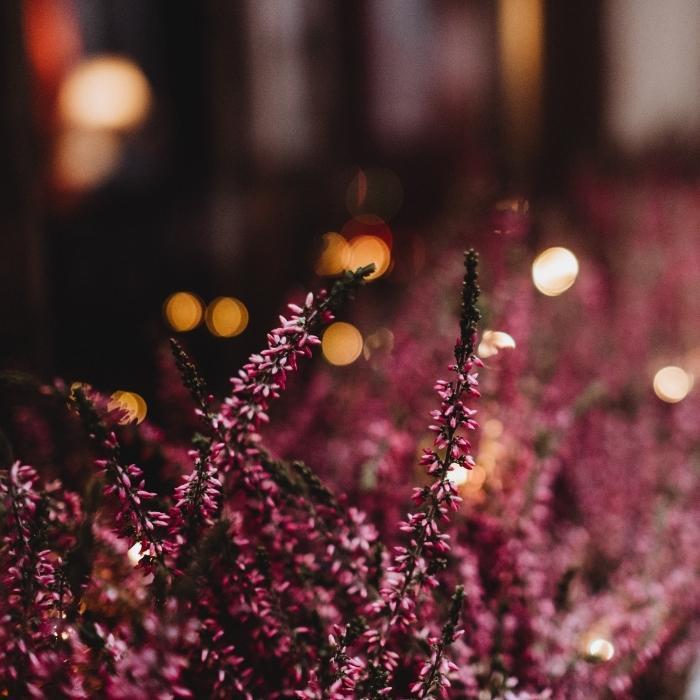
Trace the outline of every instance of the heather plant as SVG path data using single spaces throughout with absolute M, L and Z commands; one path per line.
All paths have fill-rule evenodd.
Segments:
M 466 634 L 454 643 L 450 693 L 457 697 L 501 697 L 508 693 L 549 693 L 562 698 L 619 697 L 679 697 L 697 650 L 700 559 L 691 542 L 697 527 L 698 475 L 697 391 L 676 405 L 663 404 L 650 389 L 655 369 L 672 359 L 697 372 L 697 359 L 690 350 L 697 345 L 697 246 L 688 233 L 700 213 L 696 191 L 649 186 L 642 197 L 625 192 L 583 192 L 589 220 L 602 230 L 585 256 L 577 284 L 559 300 L 538 296 L 521 262 L 531 257 L 518 236 L 495 236 L 489 244 L 488 291 L 481 304 L 486 327 L 510 333 L 518 345 L 484 358 L 488 370 L 480 386 L 483 429 L 474 446 L 476 467 L 471 476 L 457 478 L 462 503 L 453 515 L 454 529 L 443 586 L 465 586 L 462 622 Z M 417 479 L 415 457 L 429 439 L 419 420 L 432 400 L 425 388 L 435 363 L 450 343 L 443 319 L 455 310 L 444 290 L 455 281 L 454 256 L 438 248 L 425 276 L 412 286 L 390 316 L 374 320 L 390 346 L 366 345 L 366 361 L 342 372 L 321 370 L 312 380 L 300 409 L 292 411 L 265 438 L 283 455 L 302 441 L 311 464 L 329 478 L 337 478 L 373 518 L 382 540 L 399 546 L 393 526 Z M 437 639 L 438 629 L 422 632 Z
M 445 549 L 447 536 L 438 533 L 437 522 L 453 505 L 457 495 L 446 476 L 449 467 L 469 463 L 466 440 L 455 432 L 462 426 L 474 427 L 470 410 L 461 404 L 462 393 L 477 394 L 471 371 L 476 329 L 476 257 L 469 254 L 461 331 L 452 368 L 458 378 L 438 385 L 443 404 L 438 416 L 436 446 L 429 471 L 437 476 L 433 489 L 418 489 L 415 500 L 426 507 L 409 518 L 415 524 L 408 564 L 397 554 L 392 562 L 364 514 L 337 497 L 304 463 L 279 461 L 262 445 L 259 427 L 269 421 L 268 406 L 285 388 L 287 376 L 318 342 L 317 329 L 334 318 L 335 310 L 372 270 L 371 266 L 346 275 L 327 292 L 307 296 L 302 306 L 290 305 L 291 316 L 267 335 L 268 347 L 255 354 L 232 381 L 232 395 L 218 403 L 183 348 L 173 340 L 174 358 L 201 425 L 188 456 L 192 464 L 169 497 L 150 490 L 145 473 L 121 445 L 120 434 L 144 432 L 143 442 L 166 442 L 157 430 L 128 425 L 129 414 L 86 385 L 56 385 L 41 392 L 67 405 L 79 416 L 92 447 L 95 471 L 82 498 L 63 490 L 57 482 L 44 483 L 34 469 L 14 460 L 0 480 L 4 511 L 2 559 L 7 591 L 2 621 L 4 647 L 0 675 L 5 694 L 14 697 L 219 697 L 348 696 L 347 657 L 332 636 L 342 629 L 346 646 L 361 641 L 363 661 L 356 655 L 349 666 L 365 668 L 370 676 L 399 653 L 387 647 L 410 642 L 392 637 L 393 626 L 405 633 L 419 588 L 436 586 L 426 562 Z M 431 695 L 447 684 L 449 645 L 457 638 L 462 596 L 458 587 L 440 638 L 432 640 L 417 679 L 419 697 Z M 381 654 L 369 637 L 374 624 L 383 640 Z M 381 607 L 394 611 L 387 626 Z M 392 691 L 386 675 L 381 694 Z
M 229 395 L 216 399 L 184 347 L 173 340 L 164 397 L 171 407 L 173 433 L 193 432 L 189 445 L 146 421 L 136 426 L 126 413 L 88 385 L 42 387 L 14 378 L 40 400 L 15 411 L 19 446 L 3 445 L 0 479 L 3 589 L 0 618 L 0 687 L 8 697 L 207 698 L 556 698 L 563 699 L 677 697 L 697 651 L 700 608 L 697 505 L 700 494 L 697 395 L 675 406 L 662 405 L 645 385 L 658 348 L 680 329 L 686 343 L 692 343 L 692 298 L 670 320 L 663 310 L 698 290 L 690 260 L 681 259 L 687 233 L 676 209 L 655 217 L 641 206 L 634 237 L 616 237 L 619 257 L 605 267 L 589 256 L 565 303 L 538 297 L 523 269 L 525 218 L 484 243 L 487 260 L 478 294 L 476 254 L 457 255 L 461 234 L 448 240 L 365 344 L 365 361 L 338 373 L 316 366 L 309 381 L 294 384 L 293 376 L 318 345 L 321 331 L 372 270 L 360 269 L 294 305 L 232 380 Z M 516 348 L 489 349 L 483 329 L 505 331 L 516 339 Z M 666 249 L 652 270 L 636 253 L 640 240 Z M 585 192 L 593 217 L 600 214 L 595 192 Z M 652 273 L 651 293 L 640 298 L 644 275 Z M 439 365 L 448 365 L 449 378 L 434 381 Z M 463 276 L 463 294 L 453 294 Z

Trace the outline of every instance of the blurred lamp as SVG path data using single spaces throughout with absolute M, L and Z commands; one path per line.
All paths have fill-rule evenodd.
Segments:
M 557 296 L 569 289 L 575 283 L 579 270 L 579 265 L 576 256 L 568 249 L 561 247 L 553 247 L 546 250 L 536 257 L 532 265 L 532 278 L 536 288 L 542 293 L 548 296 Z
M 149 84 L 140 68 L 132 61 L 124 57 L 104 55 L 86 59 L 73 68 L 66 77 L 60 88 L 58 99 L 59 114 L 66 125 L 77 128 L 92 129 L 133 130 L 143 123 L 150 109 L 151 95 Z
M 180 332 L 187 332 L 192 330 L 198 326 L 201 321 L 203 314 L 202 304 L 198 297 L 188 292 L 181 291 L 173 294 L 164 302 L 163 312 L 166 320 L 173 330 Z
M 230 297 L 219 297 L 210 303 L 207 309 L 205 319 L 207 327 L 213 335 L 220 337 L 228 338 L 236 336 L 242 333 L 248 325 L 249 315 L 247 308 L 240 300 Z
M 466 484 L 469 479 L 470 471 L 458 463 L 455 462 L 451 464 L 447 474 L 447 478 L 454 486 L 458 487 Z
M 391 255 L 389 247 L 382 239 L 377 236 L 369 235 L 361 235 L 351 241 L 350 245 L 349 268 L 353 269 L 373 263 L 375 266 L 375 271 L 365 278 L 369 281 L 376 279 L 383 275 L 389 267 L 391 260 Z
M 693 377 L 682 368 L 675 366 L 668 366 L 661 369 L 655 374 L 653 382 L 653 389 L 658 398 L 667 403 L 677 403 L 685 398 L 692 388 L 693 384 Z
M 135 567 L 143 557 L 142 551 L 141 544 L 137 542 L 128 550 L 127 555 L 130 562 Z
M 315 267 L 315 272 L 320 276 L 325 276 L 341 274 L 342 272 L 350 267 L 350 248 L 345 238 L 341 235 L 335 232 L 329 232 L 323 235 L 323 248 Z
M 483 334 L 477 350 L 479 357 L 483 359 L 496 355 L 502 349 L 514 349 L 516 346 L 514 339 L 507 333 L 500 331 L 485 330 Z
M 615 650 L 613 644 L 605 638 L 594 638 L 589 641 L 586 647 L 586 653 L 590 660 L 603 662 L 608 661 L 614 656 Z
M 64 189 L 81 191 L 94 188 L 105 182 L 114 172 L 121 162 L 122 146 L 120 138 L 111 131 L 77 129 L 71 128 L 61 134 L 56 141 L 53 163 L 53 176 L 57 186 Z
M 143 397 L 134 392 L 124 391 L 116 391 L 111 395 L 108 410 L 122 410 L 126 414 L 119 423 L 126 424 L 135 421 L 138 425 L 145 419 L 147 412 L 147 405 Z
M 351 364 L 359 357 L 363 348 L 363 339 L 361 333 L 354 325 L 344 322 L 335 322 L 329 326 L 323 334 L 322 343 L 322 351 L 325 358 L 330 364 L 340 366 Z

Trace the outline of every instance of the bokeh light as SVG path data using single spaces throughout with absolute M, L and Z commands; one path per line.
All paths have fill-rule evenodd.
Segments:
M 375 215 L 362 215 L 348 220 L 343 226 L 340 233 L 348 242 L 362 236 L 373 236 L 381 239 L 387 246 L 391 250 L 393 246 L 393 234 L 391 229 L 387 223 L 381 218 Z
M 126 391 L 116 391 L 111 395 L 108 410 L 121 410 L 125 412 L 124 416 L 120 421 L 121 424 L 126 424 L 134 421 L 138 424 L 142 422 L 145 418 L 147 413 L 147 405 L 143 397 L 134 392 Z
M 127 555 L 130 562 L 135 567 L 144 556 L 142 552 L 141 544 L 137 542 L 128 550 Z
M 323 248 L 315 266 L 315 273 L 321 276 L 327 276 L 340 274 L 350 266 L 350 247 L 343 236 L 335 232 L 329 232 L 323 235 Z
M 81 61 L 68 75 L 61 86 L 58 98 L 59 113 L 64 123 L 73 127 L 85 129 L 99 129 L 132 130 L 144 122 L 150 108 L 151 94 L 148 82 L 140 68 L 127 58 L 116 56 L 98 56 Z
M 403 190 L 400 179 L 393 171 L 386 169 L 360 169 L 348 186 L 346 194 L 346 205 L 350 213 L 356 217 L 371 215 L 377 216 L 389 221 L 400 209 L 403 199 Z
M 163 312 L 166 320 L 173 330 L 180 332 L 187 332 L 192 330 L 198 326 L 202 319 L 203 313 L 203 305 L 199 298 L 193 294 L 185 291 L 181 291 L 171 295 L 165 302 Z
M 452 482 L 452 484 L 458 487 L 462 486 L 468 482 L 471 471 L 456 462 L 451 464 L 447 474 L 447 479 Z
M 593 638 L 588 643 L 586 647 L 586 653 L 592 660 L 603 661 L 609 661 L 614 656 L 615 650 L 613 644 L 605 638 Z
M 568 249 L 561 247 L 553 247 L 544 251 L 536 257 L 532 265 L 532 278 L 536 288 L 542 293 L 548 296 L 557 296 L 569 289 L 575 283 L 579 270 L 579 264 L 575 255 Z
M 480 358 L 484 359 L 498 354 L 499 350 L 504 349 L 514 349 L 516 346 L 515 340 L 507 333 L 500 331 L 484 330 L 481 340 L 477 349 L 477 353 Z
M 391 253 L 387 244 L 379 237 L 372 235 L 363 235 L 351 240 L 350 245 L 349 268 L 353 269 L 373 263 L 375 266 L 375 271 L 365 278 L 369 281 L 379 278 L 387 271 L 391 262 Z
M 211 302 L 207 308 L 205 320 L 207 327 L 212 334 L 219 337 L 227 338 L 234 337 L 241 334 L 247 327 L 249 320 L 249 314 L 246 306 L 240 300 L 230 297 L 219 297 Z
M 69 391 L 70 398 L 74 400 L 77 389 L 85 393 L 92 391 L 92 386 L 88 383 L 76 381 L 71 383 Z
M 389 355 L 394 347 L 394 334 L 388 328 L 380 327 L 365 338 L 363 349 L 363 356 L 368 360 L 373 357 Z
M 529 211 L 529 202 L 526 198 L 518 197 L 511 198 L 508 198 L 498 201 L 494 207 L 497 212 L 527 215 Z
M 693 384 L 693 378 L 690 374 L 680 367 L 674 366 L 668 366 L 661 369 L 655 374 L 653 382 L 653 388 L 657 397 L 663 401 L 669 403 L 677 403 L 685 398 L 692 388 Z
M 482 434 L 486 437 L 492 440 L 496 440 L 502 435 L 504 428 L 503 423 L 499 420 L 494 418 L 486 421 L 482 426 Z
M 344 322 L 335 322 L 328 327 L 322 336 L 322 351 L 325 358 L 332 365 L 341 366 L 350 364 L 358 358 L 363 348 L 363 339 L 359 330 L 352 324 Z
M 59 188 L 79 191 L 96 187 L 106 181 L 116 170 L 121 162 L 122 144 L 118 136 L 109 131 L 97 130 L 69 129 L 60 135 L 56 143 L 53 161 L 53 176 Z
M 468 495 L 472 495 L 480 491 L 484 485 L 487 475 L 486 469 L 478 462 L 470 471 L 465 469 L 466 473 L 464 481 L 462 484 L 462 490 Z

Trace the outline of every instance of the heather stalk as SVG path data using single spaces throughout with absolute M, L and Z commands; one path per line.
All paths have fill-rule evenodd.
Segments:
M 300 462 L 286 463 L 271 457 L 259 444 L 256 449 L 260 465 L 279 489 L 279 493 L 289 504 L 306 512 L 318 526 L 318 530 L 329 545 L 324 551 L 335 576 L 341 567 L 348 572 L 344 576 L 348 581 L 349 594 L 358 593 L 364 599 L 368 594 L 368 570 L 361 548 L 367 551 L 376 538 L 376 531 L 363 524 L 363 514 L 353 509 L 348 513 L 342 508 L 333 494 L 309 467 Z M 186 352 L 176 340 L 170 339 L 171 348 L 184 384 L 189 390 L 195 404 L 197 414 L 220 442 L 212 446 L 213 453 L 205 458 L 201 453 L 192 473 L 184 477 L 183 483 L 176 489 L 176 504 L 171 514 L 172 521 L 171 534 L 176 549 L 183 547 L 188 538 L 184 533 L 184 522 L 194 525 L 194 518 L 201 524 L 211 524 L 214 510 L 213 503 L 219 504 L 222 498 L 219 464 L 224 461 L 225 437 L 215 414 L 211 409 L 212 397 L 207 389 L 206 382 Z M 196 542 L 198 527 L 191 527 L 187 530 L 191 546 Z M 196 516 L 202 507 L 207 508 L 207 514 Z M 339 303 L 343 295 L 336 294 L 333 298 Z
M 398 661 L 396 653 L 387 649 L 387 643 L 394 627 L 406 632 L 416 620 L 415 607 L 420 588 L 433 589 L 439 584 L 435 574 L 440 567 L 440 561 L 450 549 L 449 534 L 441 532 L 440 521 L 449 521 L 449 512 L 457 510 L 461 499 L 448 476 L 450 470 L 459 467 L 470 469 L 475 465 L 470 453 L 471 445 L 460 433 L 461 429 L 476 429 L 477 423 L 472 419 L 476 412 L 463 404 L 464 396 L 479 397 L 477 376 L 471 370 L 483 364 L 475 355 L 476 327 L 481 315 L 476 306 L 479 294 L 476 253 L 471 249 L 465 255 L 465 276 L 463 284 L 459 336 L 454 350 L 455 362 L 448 367 L 456 376 L 451 382 L 439 380 L 435 388 L 441 400 L 441 408 L 431 413 L 434 422 L 429 429 L 436 434 L 432 448 L 425 450 L 421 461 L 434 481 L 430 486 L 415 489 L 412 498 L 417 508 L 399 528 L 409 536 L 409 547 L 398 546 L 394 548 L 395 556 L 389 571 L 395 575 L 381 591 L 381 599 L 369 607 L 370 611 L 384 615 L 386 620 L 379 629 L 371 629 L 364 633 L 370 649 L 370 697 L 379 697 L 391 691 L 391 678 Z
M 285 463 L 271 458 L 263 452 L 263 465 L 285 494 L 292 494 L 293 504 L 310 516 L 315 530 L 323 539 L 325 546 L 320 558 L 329 571 L 342 594 L 348 610 L 354 608 L 353 599 L 366 600 L 370 594 L 376 595 L 377 589 L 370 580 L 370 569 L 379 567 L 381 562 L 377 563 L 378 534 L 374 526 L 365 522 L 367 514 L 353 507 L 346 509 L 342 508 L 335 496 L 306 464 L 297 460 L 291 463 L 291 473 L 299 478 L 292 481 L 289 469 Z
M 156 494 L 145 489 L 145 482 L 140 468 L 133 464 L 125 466 L 122 462 L 118 440 L 114 432 L 108 429 L 99 417 L 92 401 L 80 387 L 73 392 L 73 400 L 88 433 L 102 454 L 102 458 L 95 461 L 108 483 L 104 487 L 104 495 L 116 494 L 119 504 L 116 518 L 119 531 L 132 544 L 139 543 L 145 560 L 154 560 L 163 563 L 164 547 L 156 529 L 169 525 L 168 516 L 162 512 L 148 509 L 146 503 L 154 498 Z
M 430 698 L 442 694 L 442 689 L 450 686 L 447 676 L 449 672 L 457 668 L 454 663 L 445 658 L 445 650 L 463 634 L 464 630 L 458 628 L 464 597 L 464 589 L 463 585 L 458 585 L 452 597 L 448 621 L 444 625 L 440 639 L 431 641 L 433 651 L 430 658 L 426 660 L 419 674 L 419 679 L 411 688 L 411 692 L 415 693 L 418 698 Z
M 223 443 L 214 443 L 202 438 L 197 451 L 192 450 L 191 455 L 195 459 L 193 471 L 184 477 L 182 482 L 175 490 L 175 503 L 170 512 L 170 543 L 174 555 L 177 551 L 178 559 L 183 559 L 196 543 L 203 528 L 213 525 L 221 506 L 221 492 L 222 484 L 219 478 L 219 470 L 216 465 L 224 448 Z
M 48 549 L 43 548 L 42 537 L 37 536 L 42 527 L 39 512 L 40 496 L 35 487 L 38 477 L 33 468 L 15 462 L 6 473 L 0 476 L 0 493 L 5 501 L 7 533 L 4 538 L 2 585 L 6 596 L 6 608 L 2 611 L 0 631 L 0 681 L 8 688 L 14 688 L 18 694 L 40 697 L 42 692 L 34 682 L 44 669 L 40 656 L 40 647 L 47 647 L 50 634 L 49 621 L 50 613 L 57 603 L 55 568 Z
M 221 438 L 216 421 L 216 414 L 211 410 L 213 397 L 208 390 L 206 382 L 191 359 L 182 346 L 175 338 L 169 338 L 171 351 L 184 386 L 188 389 L 195 404 L 195 412 L 201 418 L 205 425 L 213 430 Z
M 170 341 L 175 360 L 185 385 L 189 390 L 195 403 L 197 413 L 213 432 L 217 440 L 225 444 L 230 458 L 221 461 L 222 477 L 234 468 L 243 472 L 243 484 L 264 503 L 271 499 L 263 484 L 265 471 L 262 464 L 250 464 L 251 460 L 259 463 L 261 451 L 258 445 L 260 438 L 258 431 L 261 425 L 270 421 L 267 412 L 271 400 L 277 398 L 285 388 L 287 373 L 296 370 L 298 356 L 311 356 L 311 346 L 321 343 L 314 333 L 317 328 L 332 321 L 336 310 L 354 291 L 375 268 L 371 263 L 345 275 L 334 283 L 330 291 L 322 290 L 315 296 L 308 293 L 303 307 L 293 304 L 288 305 L 292 315 L 288 319 L 280 316 L 281 326 L 268 333 L 268 347 L 260 353 L 251 355 L 248 362 L 232 380 L 233 393 L 223 404 L 219 413 L 211 410 L 212 400 L 204 380 L 180 344 L 174 338 Z M 196 499 L 197 480 L 190 480 L 179 496 L 180 500 L 191 502 Z
M 475 366 L 480 366 L 481 362 L 474 354 L 476 324 L 481 316 L 476 307 L 479 291 L 477 284 L 477 257 L 475 251 L 468 251 L 465 261 L 467 271 L 463 285 L 462 312 L 460 322 L 460 337 L 455 348 L 455 363 L 448 368 L 457 374 L 457 380 L 449 383 L 440 379 L 435 387 L 442 400 L 441 409 L 432 412 L 431 416 L 436 421 L 428 427 L 437 434 L 433 449 L 425 450 L 421 462 L 435 479 L 430 488 L 414 488 L 413 500 L 419 507 L 427 504 L 427 509 L 409 515 L 408 521 L 401 524 L 401 529 L 410 535 L 412 546 L 408 549 L 397 547 L 394 570 L 403 573 L 402 582 L 395 599 L 399 603 L 420 581 L 421 574 L 418 570 L 424 549 L 445 553 L 449 551 L 449 535 L 439 534 L 438 517 L 449 522 L 448 511 L 456 509 L 461 500 L 448 477 L 449 470 L 458 466 L 469 468 L 474 467 L 474 460 L 468 452 L 472 445 L 457 432 L 463 426 L 473 430 L 478 426 L 472 418 L 476 411 L 465 407 L 462 402 L 463 394 L 479 397 L 477 377 L 468 373 Z M 435 586 L 437 581 L 427 581 Z
M 64 564 L 60 571 L 62 586 L 62 597 L 70 591 L 70 604 L 67 617 L 71 618 L 75 617 L 85 588 L 89 582 L 93 570 L 95 554 L 95 541 L 94 526 L 101 495 L 101 483 L 99 479 L 93 478 L 88 481 L 82 501 L 82 516 L 81 521 L 76 531 L 75 542 L 67 553 Z M 65 604 L 61 598 L 61 608 Z
M 278 398 L 286 386 L 288 372 L 297 370 L 299 356 L 312 356 L 311 348 L 321 342 L 315 333 L 317 328 L 331 322 L 339 305 L 344 302 L 374 269 L 374 265 L 368 265 L 351 272 L 346 272 L 344 277 L 336 281 L 330 291 L 322 290 L 315 297 L 311 292 L 307 296 L 303 306 L 289 304 L 290 318 L 280 317 L 281 325 L 267 335 L 268 345 L 261 353 L 251 355 L 248 362 L 232 380 L 232 394 L 225 401 L 221 411 L 223 427 L 233 458 L 226 471 L 233 469 L 244 471 L 244 482 L 249 486 L 258 487 L 262 477 L 258 470 L 247 468 L 249 458 L 258 454 L 255 446 L 259 439 L 258 431 L 261 425 L 269 422 L 268 408 L 271 400 Z

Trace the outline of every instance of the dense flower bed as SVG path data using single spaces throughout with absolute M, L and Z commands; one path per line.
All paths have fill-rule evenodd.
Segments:
M 662 404 L 650 389 L 656 367 L 692 348 L 698 298 L 696 247 L 686 245 L 688 220 L 700 213 L 681 193 L 673 208 L 658 200 L 635 209 L 634 236 L 617 235 L 615 248 L 584 252 L 577 284 L 559 299 L 538 296 L 523 265 L 522 223 L 487 244 L 480 300 L 476 255 L 440 250 L 395 309 L 392 324 L 366 345 L 366 361 L 340 372 L 318 368 L 309 382 L 288 388 L 288 381 L 319 343 L 319 335 L 371 270 L 346 273 L 329 288 L 296 303 L 233 379 L 229 396 L 215 400 L 184 348 L 175 340 L 171 350 L 189 401 L 172 385 L 164 393 L 172 411 L 185 411 L 176 436 L 142 423 L 87 385 L 33 385 L 14 377 L 35 400 L 19 402 L 15 414 L 19 447 L 2 446 L 2 599 L 0 603 L 0 690 L 8 697 L 205 698 L 517 698 L 678 697 L 698 646 L 700 450 L 697 391 L 676 405 Z M 595 191 L 585 192 L 591 208 L 611 228 L 611 216 Z M 178 439 L 192 415 L 191 445 Z M 493 332 L 507 333 L 516 344 L 499 342 Z M 441 362 L 450 374 L 434 382 Z

